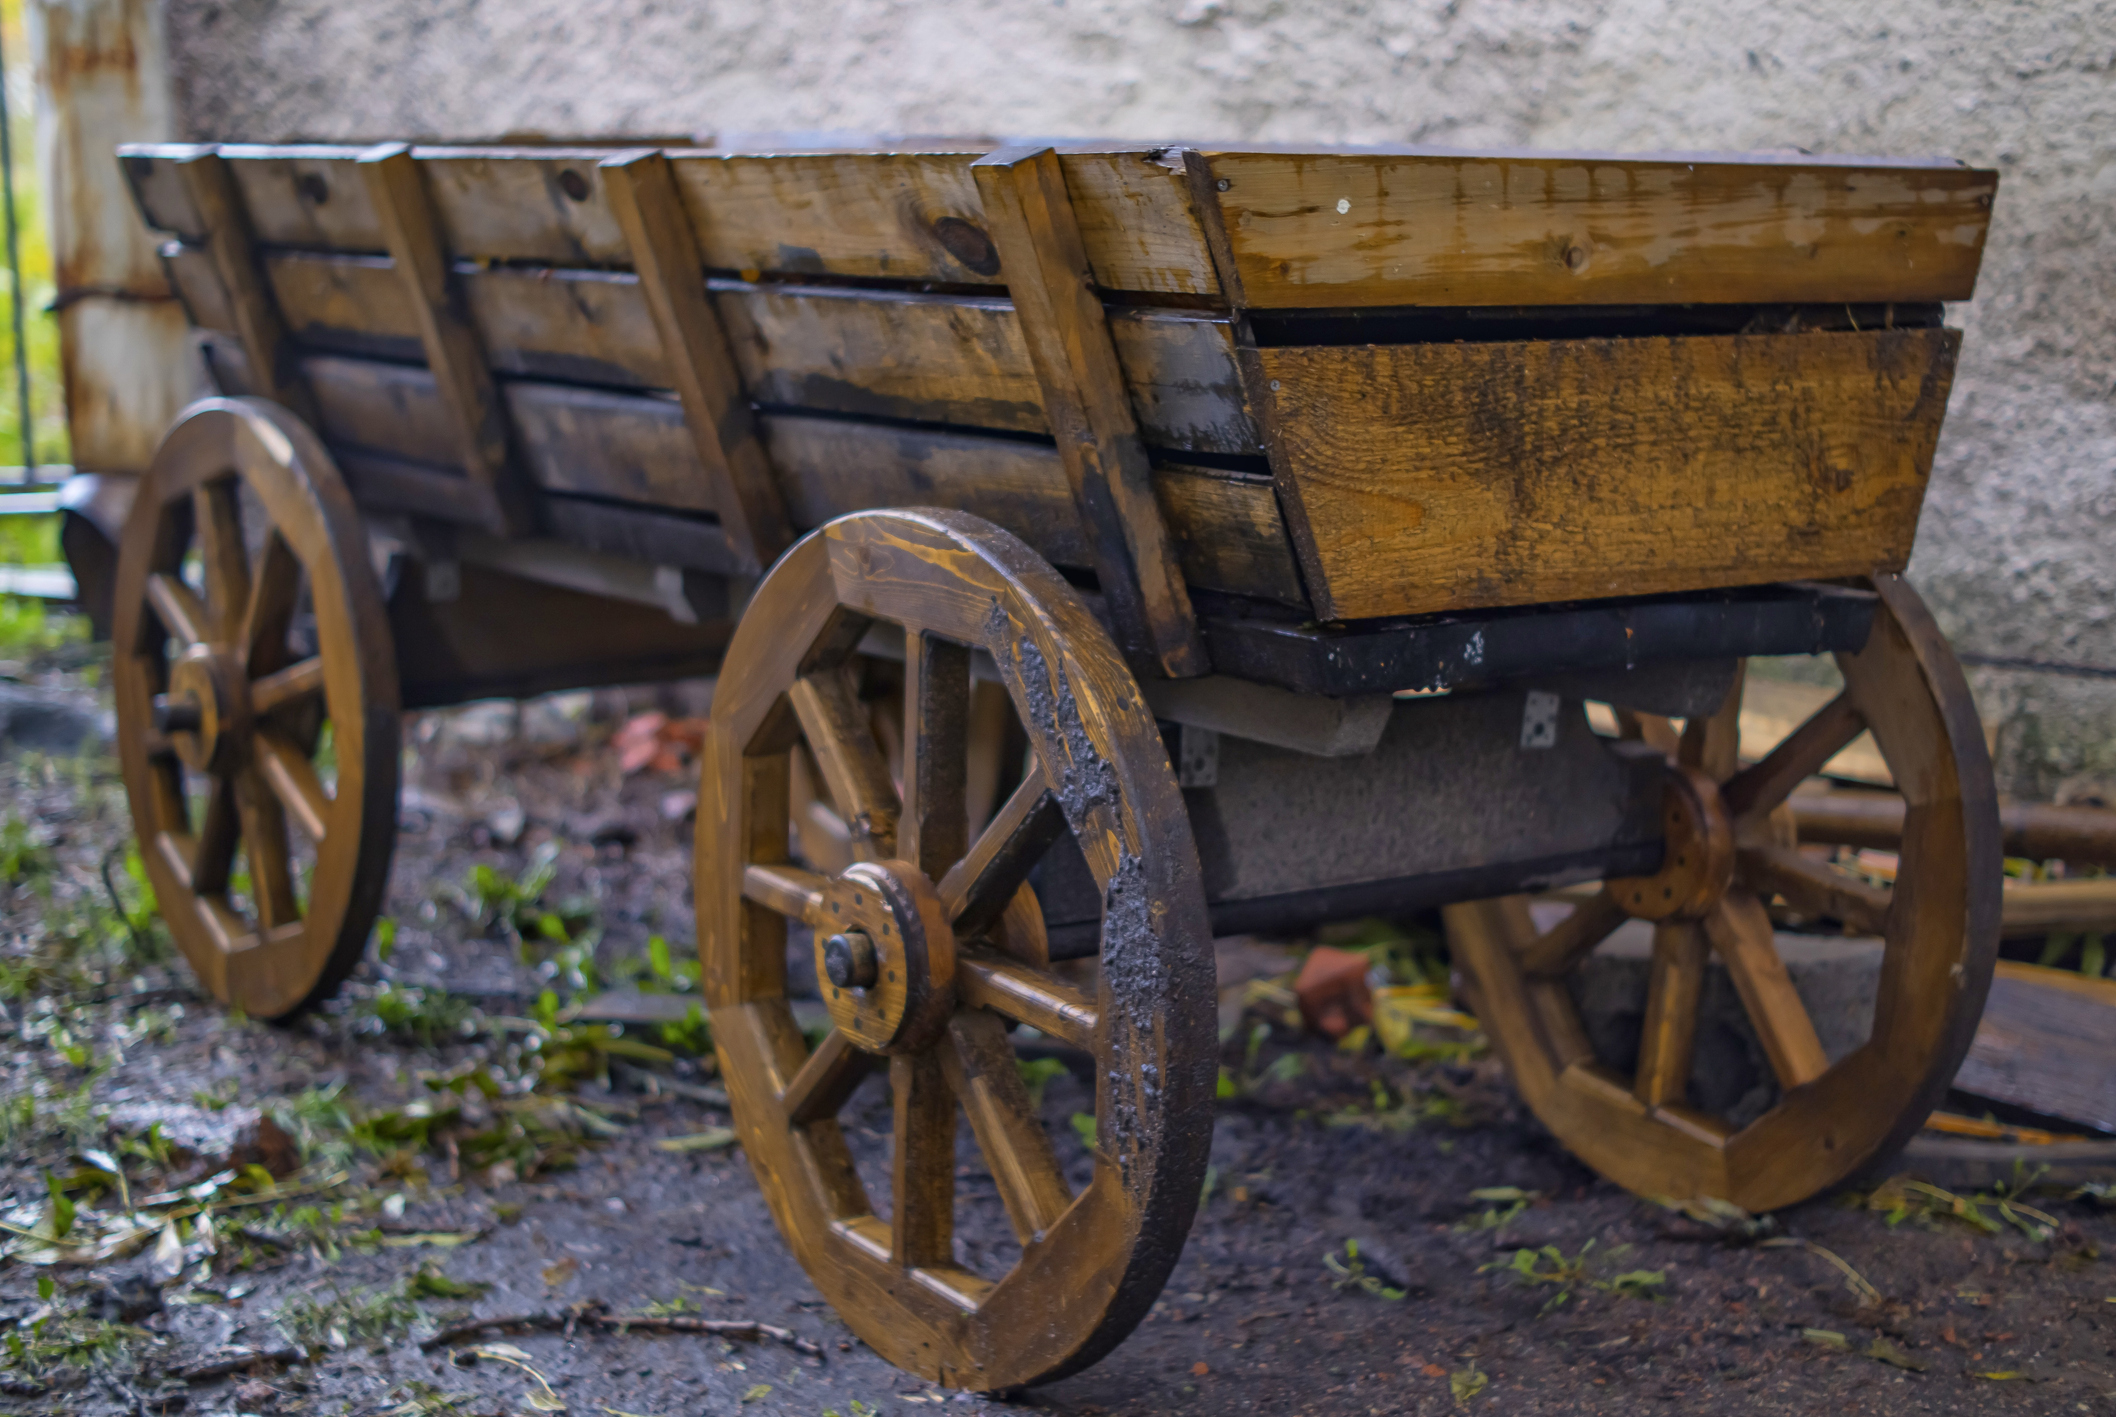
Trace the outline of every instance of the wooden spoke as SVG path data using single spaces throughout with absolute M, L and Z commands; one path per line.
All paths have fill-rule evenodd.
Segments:
M 1834 919 L 1865 935 L 1885 935 L 1893 897 L 1891 890 L 1872 885 L 1792 848 L 1760 845 L 1741 847 L 1737 859 L 1741 879 L 1760 894 L 1777 893 L 1800 914 Z
M 275 733 L 261 730 L 256 737 L 257 770 L 292 820 L 312 842 L 320 846 L 325 842 L 331 799 L 325 791 L 310 760 L 292 743 Z
M 1829 1064 L 1810 1017 L 1775 946 L 1773 928 L 1763 905 L 1746 890 L 1729 890 L 1706 919 L 1705 932 L 1729 972 L 1781 1086 L 1790 1089 L 1820 1077 Z
M 205 642 L 211 622 L 208 612 L 191 588 L 173 575 L 158 572 L 147 576 L 145 587 L 146 599 L 169 637 L 186 646 Z
M 824 876 L 787 865 L 752 863 L 745 870 L 742 891 L 744 898 L 811 926 L 822 924 L 824 916 Z
M 1739 767 L 1739 722 L 1747 668 L 1744 661 L 1737 668 L 1724 700 L 1712 715 L 1692 717 L 1687 723 L 1678 746 L 1678 760 L 1685 766 L 1696 768 L 1716 782 L 1724 782 L 1734 776 Z
M 956 1106 L 937 1049 L 890 1058 L 890 1075 L 894 1112 L 892 1179 L 891 1252 L 895 1264 L 907 1268 L 946 1266 L 953 1264 L 953 1180 L 955 1160 Z
M 1072 1046 L 1092 1051 L 1098 1018 L 1094 1004 L 1083 991 L 1050 973 L 997 954 L 966 950 L 958 955 L 956 966 L 957 995 L 966 1006 L 993 1010 Z
M 834 1117 L 877 1061 L 873 1055 L 860 1050 L 842 1031 L 832 1030 L 810 1055 L 807 1061 L 789 1082 L 781 1101 L 790 1123 L 799 1127 Z
M 1606 889 L 1589 900 L 1575 907 L 1570 915 L 1536 939 L 1520 955 L 1520 968 L 1529 977 L 1556 978 L 1569 972 L 1629 917 Z
M 899 827 L 898 854 L 936 880 L 965 855 L 968 843 L 968 813 L 966 787 L 971 654 L 967 647 L 923 633 L 906 635 L 905 747 L 903 814 Z
M 207 602 L 210 611 L 209 632 L 213 639 L 229 643 L 238 641 L 250 599 L 249 565 L 243 536 L 238 482 L 233 477 L 205 482 L 193 492 L 194 518 Z
M 1634 1087 L 1637 1098 L 1649 1106 L 1682 1102 L 1686 1098 L 1692 1062 L 1698 1007 L 1707 955 L 1707 941 L 1694 921 L 1672 920 L 1656 924 L 1646 1007 Z
M 282 534 L 276 528 L 268 534 L 253 576 L 237 642 L 249 675 L 256 679 L 282 669 L 288 654 L 287 636 L 297 607 L 301 583 L 301 565 Z M 318 659 L 316 687 L 321 686 L 320 663 Z M 253 684 L 253 703 L 257 690 Z
M 1616 706 L 1613 711 L 1619 727 L 1620 736 L 1629 740 L 1643 742 L 1673 758 L 1678 754 L 1680 737 L 1671 720 L 1664 716 Z
M 1727 780 L 1721 794 L 1727 810 L 1738 826 L 1759 819 L 1786 799 L 1801 782 L 1819 772 L 1867 726 L 1848 693 L 1840 693 L 1760 760 Z
M 855 855 L 866 861 L 896 856 L 899 813 L 896 790 L 864 709 L 843 672 L 833 670 L 799 679 L 787 691 L 807 744 L 840 815 L 851 831 Z
M 188 889 L 199 896 L 221 896 L 227 891 L 241 828 L 233 780 L 225 778 L 211 778 L 204 812 L 188 858 L 185 863 Z
M 235 793 L 245 858 L 251 879 L 251 893 L 261 932 L 268 932 L 300 920 L 289 853 L 284 810 L 261 770 L 247 769 L 236 774 Z
M 1051 1228 L 1073 1199 L 1046 1132 L 1033 1110 L 1002 1021 L 990 1012 L 962 1011 L 951 1020 L 942 1058 L 950 1086 L 960 1100 L 1020 1242 L 1030 1244 Z
M 252 713 L 260 717 L 319 693 L 324 689 L 324 671 L 321 656 L 302 660 L 253 680 L 250 687 Z
M 966 852 L 938 882 L 939 892 L 960 938 L 977 938 L 997 921 L 1037 862 L 1066 827 L 1056 798 L 1047 788 L 1039 766 L 1032 762 L 1024 779 Z

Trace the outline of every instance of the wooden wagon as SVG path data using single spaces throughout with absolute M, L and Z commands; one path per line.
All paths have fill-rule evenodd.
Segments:
M 173 426 L 126 524 L 116 587 L 116 678 L 124 769 L 149 871 L 172 932 L 207 985 L 257 1016 L 282 1017 L 326 995 L 358 961 L 382 895 L 395 823 L 400 709 L 573 685 L 718 673 L 700 797 L 695 896 L 713 1030 L 744 1145 L 790 1245 L 846 1322 L 888 1359 L 940 1382 L 986 1390 L 1052 1378 L 1096 1360 L 1144 1315 L 1172 1267 L 1200 1195 L 1215 1084 L 1214 935 L 1450 904 L 1463 989 L 1538 1115 L 1587 1162 L 1634 1191 L 1782 1207 L 1887 1157 L 1930 1110 L 1970 1038 L 1994 960 L 2000 871 L 1991 767 L 1958 666 L 1900 572 L 1909 557 L 1958 348 L 1941 306 L 1971 296 L 1996 177 L 1945 161 L 1266 151 L 1067 144 L 953 151 L 719 153 L 692 149 L 136 147 L 121 155 L 220 390 Z M 1868 731 L 1907 800 L 1893 894 L 1797 851 L 1787 794 Z M 1886 941 L 1871 1038 L 1832 1063 L 1775 952 L 1769 902 L 1852 923 Z M 1738 1127 L 1687 1102 L 1699 984 L 1715 954 L 1738 988 L 1780 1085 L 1768 1111 Z M 1654 922 L 1647 1020 L 1632 1076 L 1596 1060 L 1565 979 L 1629 918 Z M 1092 1055 L 1096 1090 L 1093 1182 L 1073 1192 L 1013 1065 L 1021 1027 Z M 1734 733 L 1748 657 L 1834 656 L 1843 689 L 1761 761 L 1741 762 Z M 1021 1245 L 1006 1273 L 977 1272 L 951 1245 L 958 1112 L 966 1115 Z M 886 1068 L 896 1118 L 888 1197 L 868 1196 L 835 1118 L 863 1077 Z M 789 928 L 808 931 L 832 1031 L 811 1049 L 787 1001 Z M 1538 934 L 1518 892 L 1601 880 L 1592 902 Z M 964 746 L 996 694 L 1020 751 L 981 769 Z M 1590 732 L 1586 700 L 1613 705 L 1628 737 Z M 1673 749 L 1639 729 L 1654 714 L 1687 721 Z

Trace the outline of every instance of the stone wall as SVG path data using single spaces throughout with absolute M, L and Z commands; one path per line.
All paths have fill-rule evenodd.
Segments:
M 1913 572 L 1969 660 L 1988 722 L 1997 728 L 2002 785 L 2021 794 L 2070 794 L 2116 783 L 2116 0 L 1975 3 L 1971 0 L 1732 0 L 1722 6 L 1643 0 L 1424 0 L 1410 5 L 1339 0 L 839 0 L 791 4 L 739 0 L 167 0 L 181 124 L 192 137 L 261 140 L 545 134 L 788 132 L 1115 136 L 1332 143 L 1389 142 L 1647 150 L 1769 149 L 1956 156 L 2003 173 L 1978 299 L 1952 313 L 1968 335 Z

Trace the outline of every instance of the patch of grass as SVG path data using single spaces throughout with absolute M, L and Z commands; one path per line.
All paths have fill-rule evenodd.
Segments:
M 468 1000 L 442 989 L 401 985 L 385 981 L 356 1000 L 352 1012 L 355 1031 L 398 1038 L 430 1049 L 442 1041 L 474 1037 L 484 1016 Z
M 1854 1202 L 1869 1210 L 1881 1212 L 1890 1227 L 1911 1219 L 1925 1228 L 1934 1229 L 1952 1221 L 1987 1234 L 2001 1234 L 2008 1223 L 2035 1241 L 2047 1240 L 2062 1227 L 2055 1217 L 2025 1202 L 2022 1195 L 2036 1183 L 2032 1175 L 2025 1182 L 1995 1187 L 1992 1192 L 1964 1196 L 1907 1176 L 1896 1176 Z M 1996 1215 L 1984 1213 L 1988 1206 Z
M 432 1265 L 426 1265 L 390 1286 L 333 1293 L 326 1299 L 294 1299 L 282 1307 L 276 1317 L 294 1339 L 309 1349 L 344 1349 L 360 1343 L 380 1350 L 397 1341 L 425 1316 L 418 1304 L 435 1299 L 463 1299 L 484 1293 L 486 1286 L 453 1280 Z
M 19 1323 L 0 1340 L 0 1367 L 36 1381 L 58 1367 L 106 1367 L 125 1356 L 132 1345 L 150 1337 L 138 1328 L 92 1316 L 84 1307 L 60 1309 L 55 1281 L 48 1275 L 38 1278 L 38 1291 L 41 1307 L 25 1321 Z
M 1467 1108 L 1454 1098 L 1440 1092 L 1393 1094 L 1383 1081 L 1377 1078 L 1370 1081 L 1371 1105 L 1350 1104 L 1326 1115 L 1323 1120 L 1327 1126 L 1338 1128 L 1350 1127 L 1392 1134 L 1405 1133 L 1431 1121 L 1457 1127 L 1469 1125 L 1472 1119 Z
M 1603 1258 L 1613 1259 L 1629 1250 L 1629 1246 L 1616 1246 L 1596 1256 L 1596 1241 L 1589 1239 L 1576 1256 L 1566 1257 L 1557 1245 L 1516 1249 L 1508 1259 L 1481 1266 L 1479 1272 L 1501 1271 L 1509 1273 L 1523 1286 L 1553 1290 L 1538 1315 L 1547 1314 L 1571 1299 L 1578 1292 L 1589 1289 L 1657 1301 L 1667 1283 L 1665 1270 L 1634 1270 L 1602 1278 L 1594 1273 Z

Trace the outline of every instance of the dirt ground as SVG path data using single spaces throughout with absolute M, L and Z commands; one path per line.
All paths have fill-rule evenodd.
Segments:
M 741 1153 L 712 1132 L 728 1122 L 697 1027 L 594 1024 L 553 1007 L 690 985 L 688 770 L 619 773 L 610 723 L 647 700 L 503 705 L 415 718 L 385 960 L 375 951 L 332 1007 L 287 1028 L 240 1019 L 199 996 L 138 902 L 121 789 L 108 759 L 15 752 L 0 767 L 0 1346 L 0 1413 L 492 1414 L 903 1413 L 938 1404 L 963 1413 L 1631 1413 L 1643 1407 L 1734 1413 L 2116 1411 L 2116 1278 L 2100 1255 L 2116 1225 L 2094 1197 L 2036 1191 L 2011 1210 L 1983 1197 L 1968 1221 L 1914 1188 L 1828 1198 L 1780 1215 L 1762 1234 L 1693 1220 L 1616 1190 L 1567 1157 L 1518 1105 L 1491 1059 L 1410 1061 L 1343 1052 L 1299 1035 L 1267 999 L 1232 1029 L 1208 1192 L 1175 1274 L 1148 1321 L 1098 1367 L 1043 1389 L 1001 1397 L 942 1393 L 882 1363 L 825 1307 L 777 1234 Z M 1011 1242 L 991 1184 L 964 1133 L 958 1227 L 972 1257 Z M 889 1096 L 872 1079 L 843 1118 L 871 1188 L 885 1191 Z M 1046 1123 L 1083 1178 L 1090 1162 L 1068 1122 L 1093 1096 L 1068 1067 L 1040 1068 Z M 596 1312 L 763 1323 L 787 1337 L 612 1331 Z M 465 1317 L 572 1312 L 575 1329 L 491 1331 L 429 1350 L 419 1340 Z M 69 670 L 16 666 L 49 693 L 92 701 L 93 657 Z M 1238 941 L 1230 961 L 1275 957 Z

